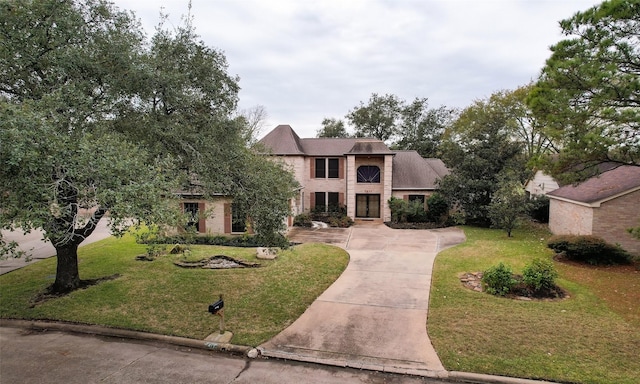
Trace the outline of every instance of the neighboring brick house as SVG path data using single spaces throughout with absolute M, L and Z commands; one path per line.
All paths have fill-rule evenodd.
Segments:
M 634 238 L 626 230 L 640 225 L 640 166 L 625 165 L 611 169 L 576 185 L 569 185 L 563 186 L 547 194 L 550 199 L 550 209 L 549 228 L 553 234 L 597 235 L 612 244 L 619 244 L 628 251 L 640 255 L 640 240 Z
M 412 200 L 425 201 L 437 188 L 436 181 L 450 172 L 440 159 L 424 159 L 415 151 L 391 151 L 382 140 L 366 138 L 300 138 L 289 125 L 279 125 L 258 142 L 272 155 L 280 158 L 288 164 L 302 188 L 292 205 L 294 215 L 314 209 L 327 209 L 332 205 L 344 205 L 347 209 L 347 215 L 357 221 L 389 221 L 391 217 L 388 201 L 391 196 Z

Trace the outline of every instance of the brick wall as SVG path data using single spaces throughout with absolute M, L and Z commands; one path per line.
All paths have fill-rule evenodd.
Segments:
M 566 234 L 581 235 L 588 235 L 592 233 L 592 223 L 593 213 L 592 208 L 554 199 L 550 199 L 550 207 L 549 228 L 552 233 L 558 235 Z
M 594 215 L 593 234 L 601 237 L 610 243 L 614 244 L 618 243 L 625 249 L 630 252 L 640 255 L 640 240 L 633 238 L 627 231 L 628 228 L 636 227 L 640 225 L 640 190 L 636 191 L 602 203 L 600 207 L 594 209 Z

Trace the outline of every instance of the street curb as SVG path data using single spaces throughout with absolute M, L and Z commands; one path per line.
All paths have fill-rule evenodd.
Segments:
M 174 336 L 169 336 L 101 326 L 39 320 L 0 319 L 0 327 L 6 327 L 45 331 L 56 331 L 68 333 L 77 333 L 146 341 L 156 341 L 178 346 L 196 349 L 237 354 L 252 358 L 263 354 L 261 348 L 256 348 L 225 343 L 216 343 L 207 341 Z M 423 370 L 419 370 L 403 368 L 384 367 L 364 364 L 353 364 L 342 361 L 331 361 L 319 359 L 272 355 L 268 352 L 264 357 L 285 360 L 302 361 L 316 364 L 338 366 L 365 370 L 386 372 L 425 377 L 452 382 L 475 384 L 560 384 L 555 382 L 544 381 L 453 371 L 436 371 L 427 373 Z
M 78 333 L 122 338 L 147 341 L 156 341 L 174 345 L 198 349 L 246 355 L 255 348 L 246 346 L 242 346 L 226 343 L 217 343 L 204 340 L 200 340 L 181 337 L 155 334 L 107 327 L 95 325 L 89 325 L 68 323 L 51 321 L 25 320 L 7 319 L 0 319 L 0 326 L 36 330 L 49 330 L 73 333 Z
M 559 384 L 561 383 L 535 380 L 500 376 L 453 371 L 448 371 L 448 381 L 465 383 L 484 384 Z

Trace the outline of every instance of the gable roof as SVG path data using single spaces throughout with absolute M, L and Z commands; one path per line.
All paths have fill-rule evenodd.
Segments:
M 547 194 L 551 198 L 571 201 L 588 205 L 595 205 L 636 190 L 640 190 L 640 166 L 626 165 L 621 165 L 584 181 L 576 185 L 565 185 Z
M 392 189 L 436 189 L 438 180 L 449 173 L 449 171 L 440 159 L 428 158 L 429 159 L 422 158 L 418 152 L 412 150 L 410 151 L 394 151 L 395 155 L 393 163 L 393 172 Z

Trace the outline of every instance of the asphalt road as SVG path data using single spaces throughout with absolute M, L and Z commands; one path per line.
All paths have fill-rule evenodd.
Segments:
M 446 382 L 426 378 L 271 359 L 249 359 L 245 357 L 185 348 L 156 342 L 135 341 L 111 337 L 69 334 L 57 332 L 39 332 L 20 328 L 0 327 L 0 383 L 64 383 L 68 384 L 81 383 L 207 383 L 211 384 L 274 383 L 283 384 L 318 383 L 373 383 L 442 384 Z

